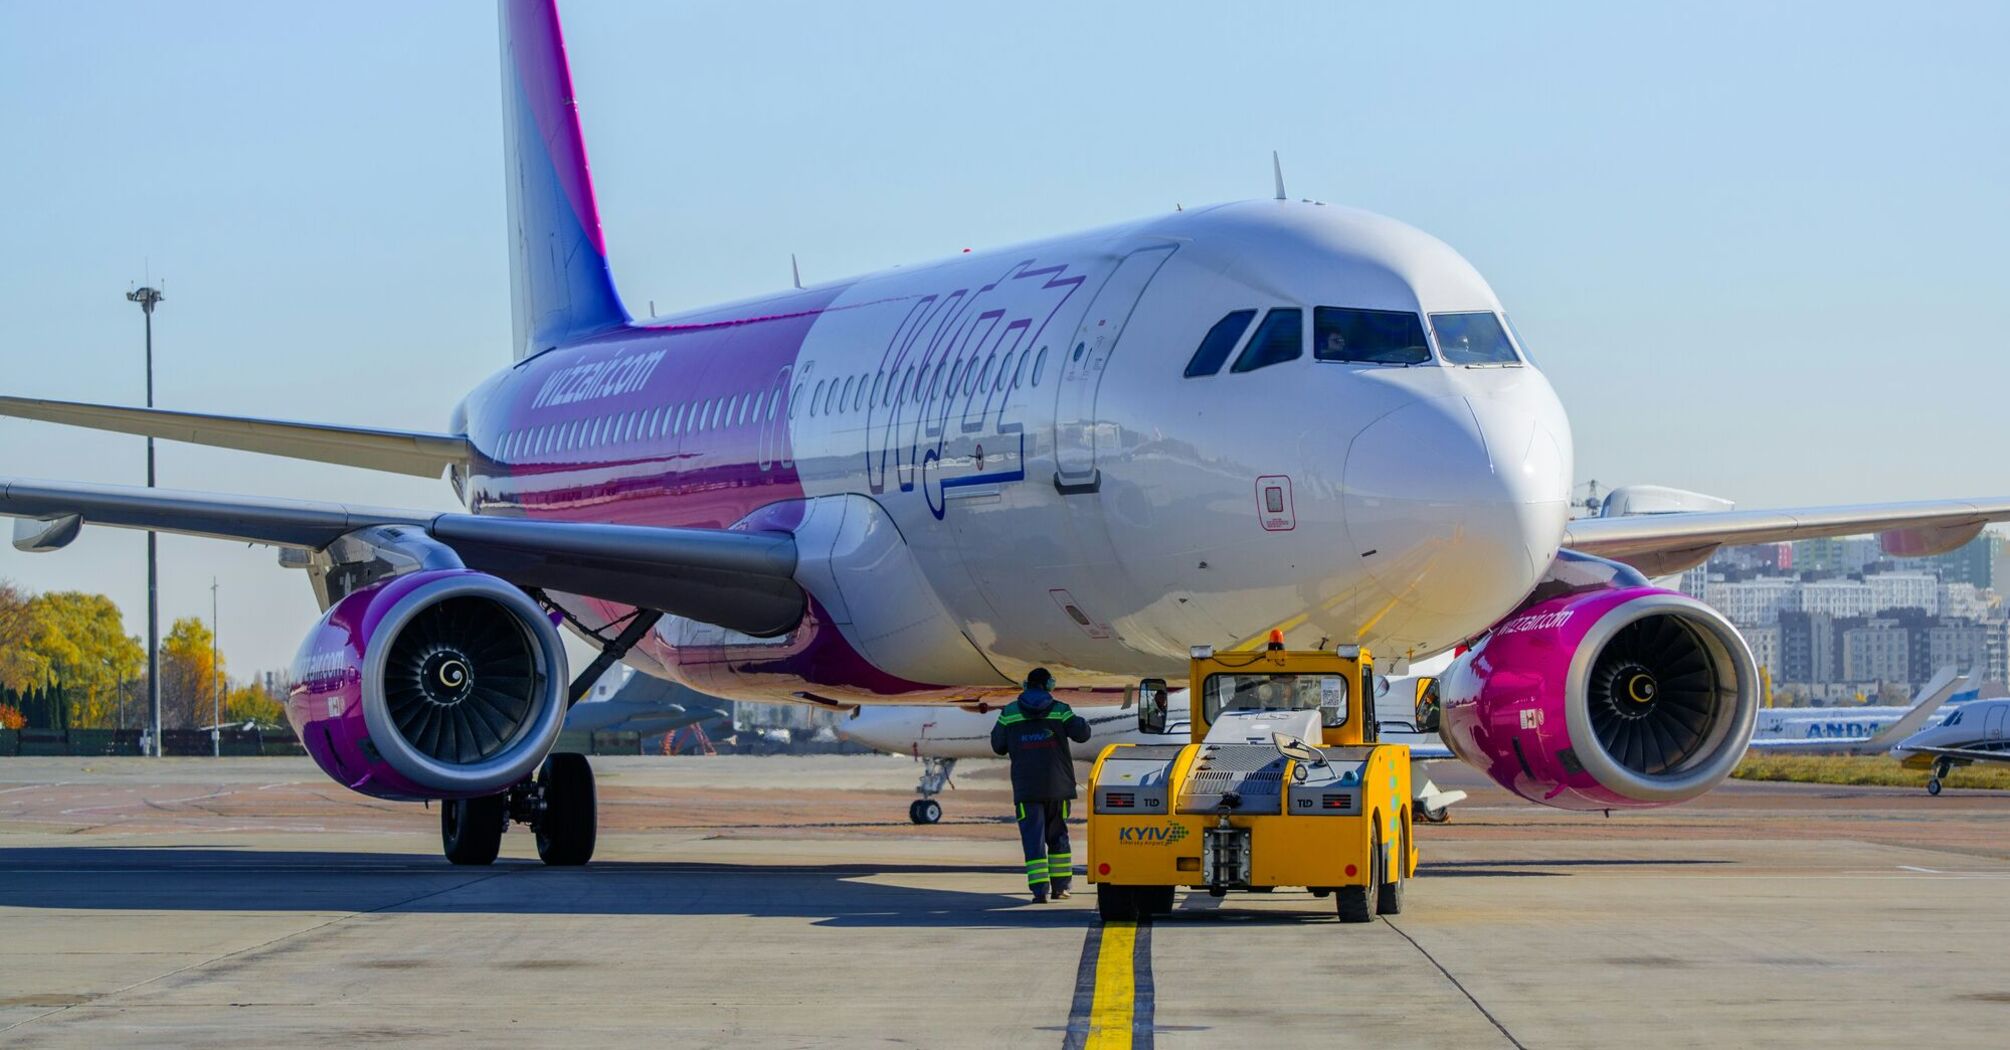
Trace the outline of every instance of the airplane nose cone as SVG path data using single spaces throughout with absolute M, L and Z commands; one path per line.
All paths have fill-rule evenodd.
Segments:
M 1345 524 L 1356 556 L 1385 591 L 1411 616 L 1402 635 L 1444 645 L 1481 629 L 1525 595 L 1552 561 L 1567 518 L 1570 468 L 1565 448 L 1546 413 L 1522 402 L 1455 395 L 1416 401 L 1379 418 L 1358 434 L 1349 447 L 1343 476 Z

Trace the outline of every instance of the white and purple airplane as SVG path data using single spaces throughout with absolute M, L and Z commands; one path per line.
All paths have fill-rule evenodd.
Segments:
M 455 862 L 488 863 L 509 820 L 532 824 L 545 861 L 582 864 L 594 850 L 594 781 L 583 757 L 552 752 L 570 697 L 618 660 L 721 697 L 830 705 L 999 703 L 1035 665 L 1082 692 L 1183 673 L 1191 645 L 1258 646 L 1275 627 L 1298 649 L 1359 643 L 1389 669 L 1466 644 L 1443 678 L 1444 736 L 1454 752 L 1524 798 L 1578 810 L 1669 804 L 1709 790 L 1743 754 L 1758 709 L 1758 672 L 1737 630 L 1702 603 L 1646 584 L 1730 544 L 1873 532 L 1906 555 L 1950 549 L 2010 514 L 2010 500 L 1937 501 L 1775 511 L 1687 511 L 1569 520 L 1573 446 L 1565 412 L 1482 276 L 1445 242 L 1389 218 L 1284 196 L 1199 208 L 644 321 L 629 316 L 612 283 L 555 8 L 543 0 L 506 0 L 500 7 L 514 359 L 467 394 L 442 432 L 411 432 L 6 398 L 0 411 L 13 416 L 450 480 L 467 513 L 432 512 L 0 477 L 0 505 L 22 550 L 59 550 L 87 523 L 271 545 L 307 575 L 325 610 L 294 663 L 288 714 L 313 758 L 340 783 L 380 798 L 443 799 L 443 844 Z M 572 674 L 557 624 L 600 646 L 600 660 Z

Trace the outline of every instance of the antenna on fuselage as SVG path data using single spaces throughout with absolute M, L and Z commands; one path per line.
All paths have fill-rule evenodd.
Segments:
M 800 276 L 800 273 L 796 255 L 792 252 L 791 257 L 792 278 L 794 287 L 800 291 L 803 287 Z
M 1275 187 L 1275 200 L 1288 200 L 1286 192 L 1284 180 L 1281 169 L 1281 162 L 1277 151 L 1273 151 L 1273 168 Z

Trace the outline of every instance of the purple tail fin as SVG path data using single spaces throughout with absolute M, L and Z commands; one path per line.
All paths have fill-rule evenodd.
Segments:
M 552 0 L 500 0 L 500 19 L 505 149 L 516 358 L 625 325 L 629 321 L 611 278 L 556 8 Z

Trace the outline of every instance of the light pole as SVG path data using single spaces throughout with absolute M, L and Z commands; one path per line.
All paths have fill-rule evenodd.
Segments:
M 148 695 L 152 744 L 156 758 L 164 754 L 162 738 L 159 668 L 157 536 L 153 531 L 147 531 L 148 591 Z M 150 286 L 144 286 L 126 293 L 127 300 L 140 304 L 145 320 L 146 407 L 152 408 L 154 404 L 151 320 L 155 307 L 164 297 L 160 291 Z M 156 485 L 154 440 L 150 435 L 146 440 L 146 485 L 150 489 Z
M 212 646 L 213 708 L 212 727 L 213 757 L 220 757 L 220 706 L 222 686 L 219 651 L 219 626 L 217 612 L 217 601 L 218 587 L 217 580 L 213 576 L 212 585 Z

